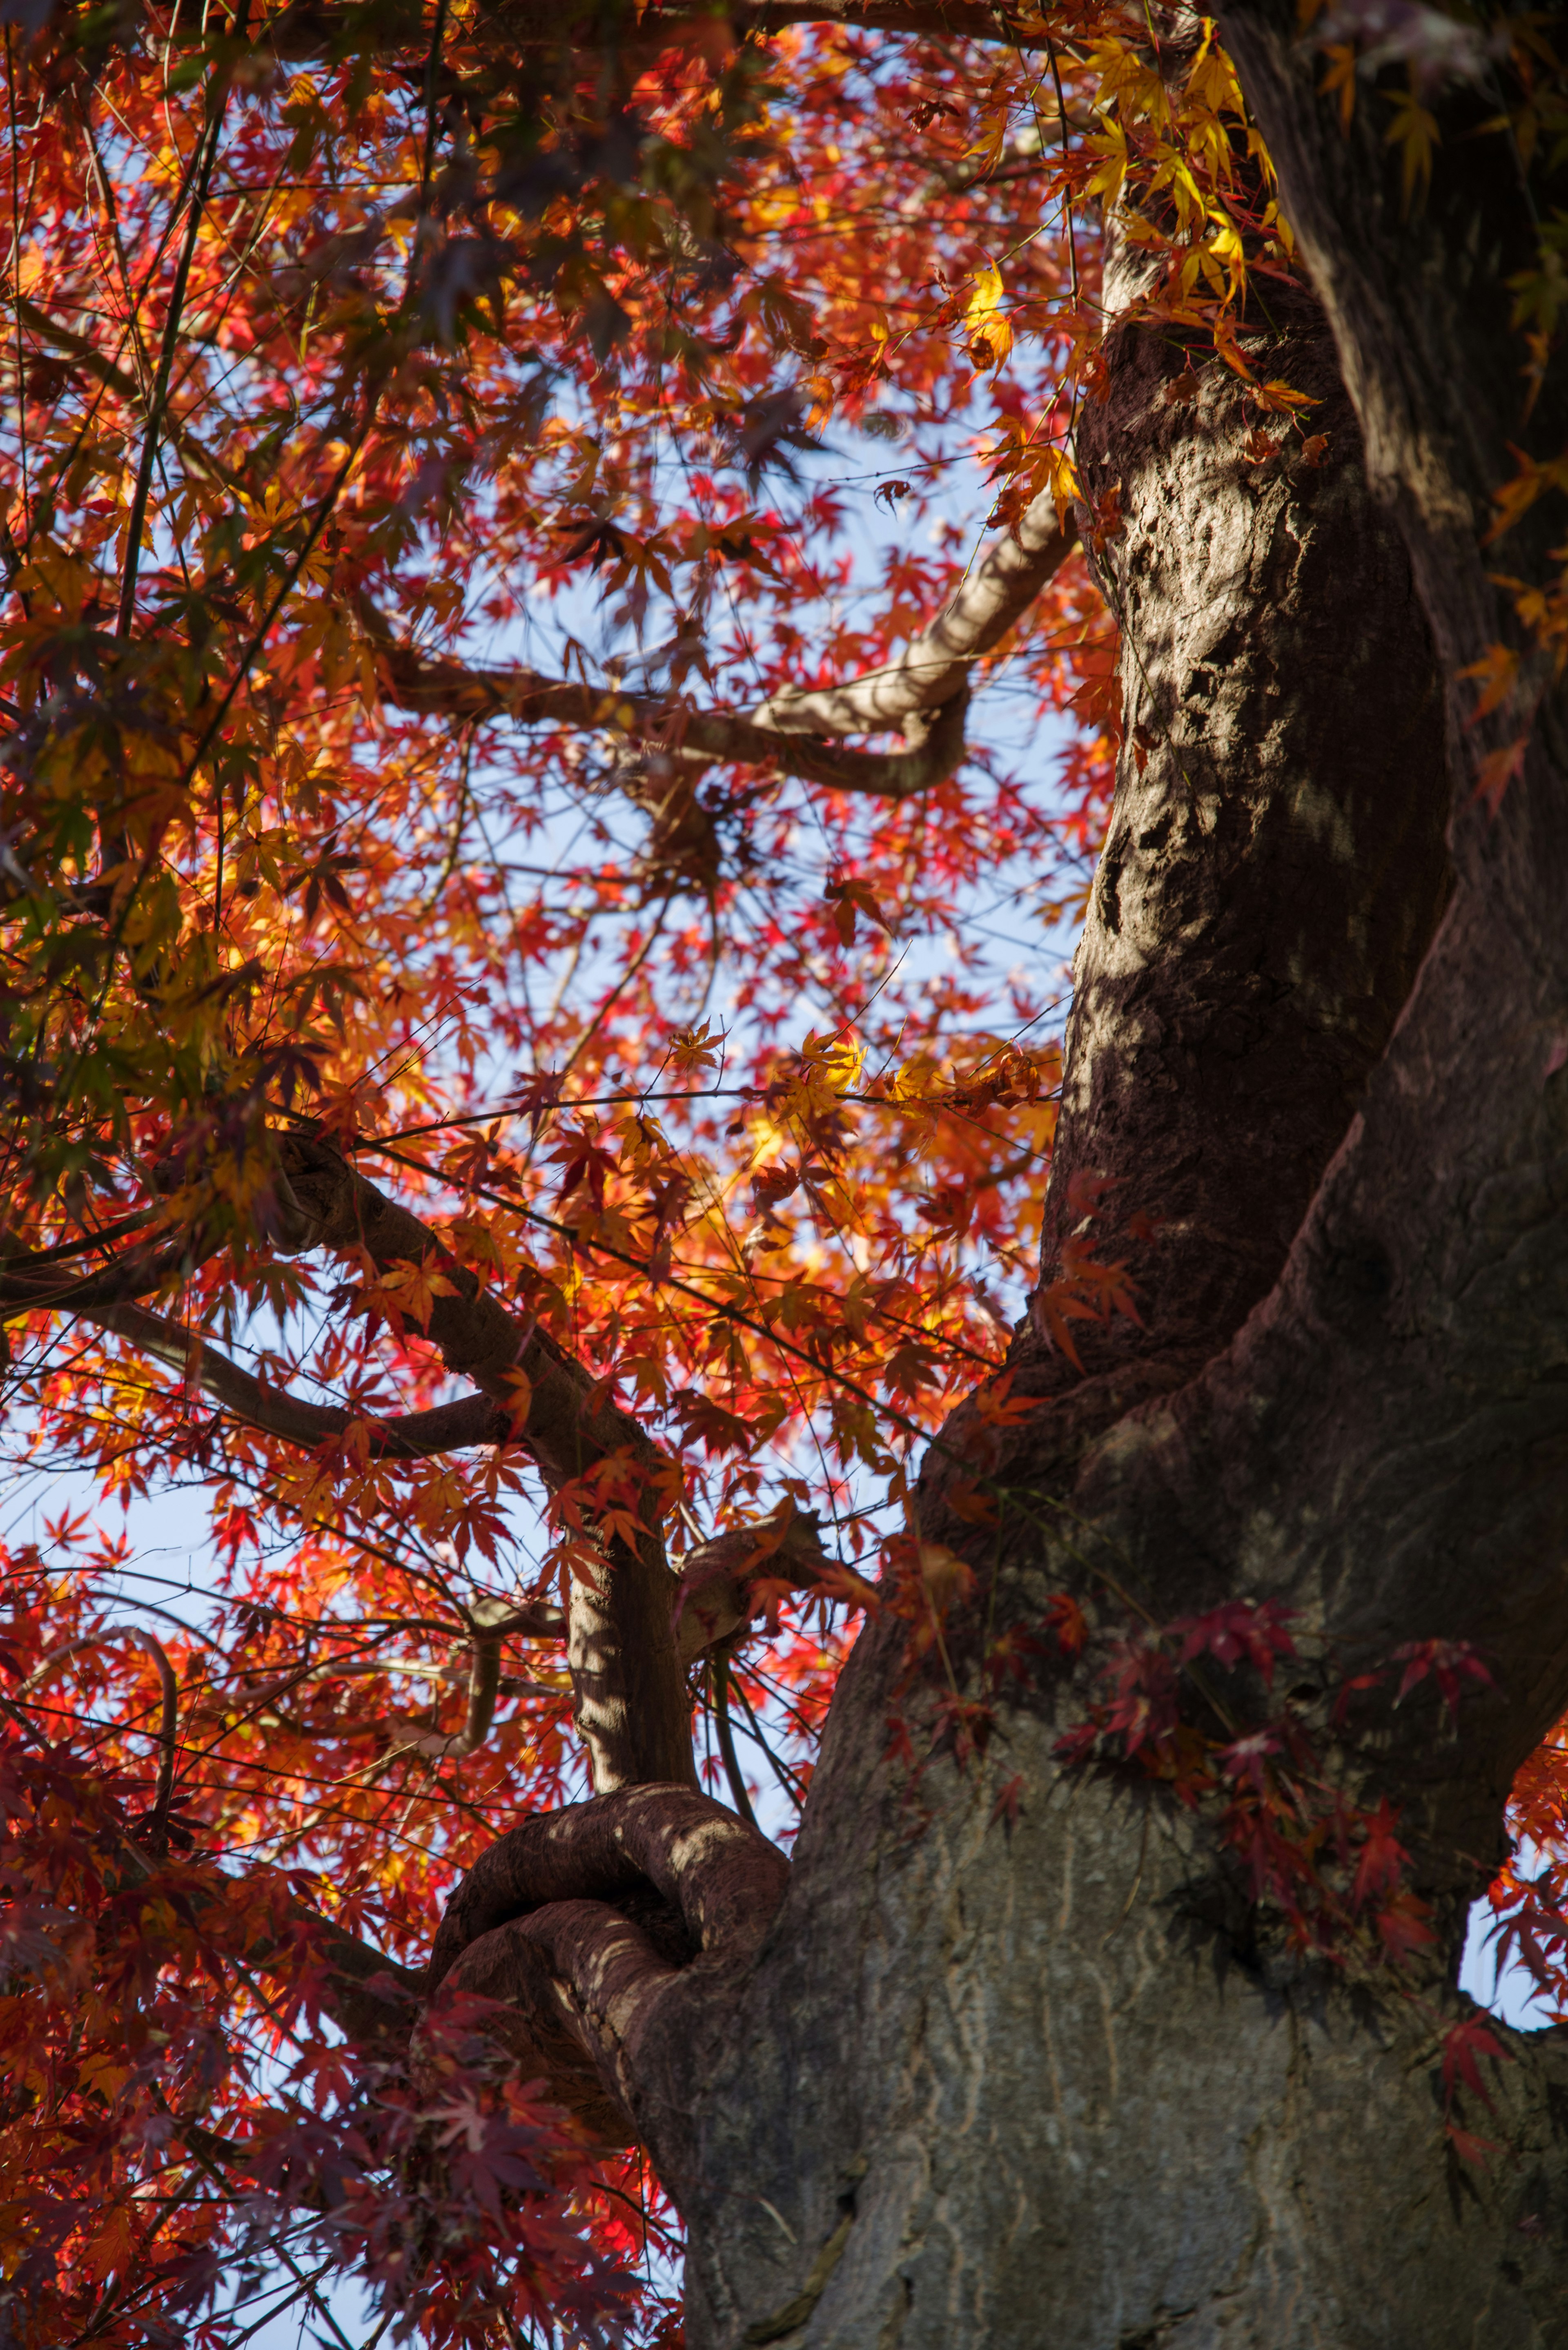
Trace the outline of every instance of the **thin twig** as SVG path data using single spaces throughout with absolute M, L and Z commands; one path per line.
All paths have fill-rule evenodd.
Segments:
M 712 1690 L 714 1721 L 721 1752 L 736 1811 L 748 1825 L 756 1830 L 758 1826 L 734 1748 L 733 1729 L 728 1708 L 729 1664 L 733 1642 L 717 1647 L 711 1659 L 711 1683 Z
M 226 74 L 205 137 L 205 150 L 192 194 L 189 224 L 175 274 L 155 380 L 148 405 L 147 426 L 130 513 L 128 536 L 116 632 L 122 640 L 130 637 L 133 619 L 140 543 L 181 323 L 191 266 L 194 257 L 205 201 L 216 162 L 231 84 Z

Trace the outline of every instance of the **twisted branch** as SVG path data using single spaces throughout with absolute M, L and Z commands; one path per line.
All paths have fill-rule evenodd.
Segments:
M 648 2088 L 659 2071 L 640 2057 L 675 1993 L 711 2010 L 753 1957 L 787 1890 L 790 1866 L 774 1846 L 713 1801 L 680 1787 L 658 1785 L 628 1790 L 525 1822 L 488 1849 L 452 1896 L 431 1950 L 427 1994 L 466 1992 L 501 2001 L 513 2012 L 501 2034 L 521 2068 L 545 2074 L 552 2091 L 607 2142 L 658 2137 L 659 2122 Z M 415 2034 L 416 2073 L 423 2051 Z
M 384 619 L 363 598 L 360 608 L 386 696 L 412 714 L 474 721 L 500 718 L 618 733 L 656 756 L 689 766 L 728 761 L 761 765 L 836 789 L 901 801 L 949 778 L 962 763 L 968 694 L 975 664 L 1001 643 L 1076 546 L 1075 534 L 1059 522 L 1054 498 L 1044 492 L 1029 506 L 1015 531 L 1000 532 L 937 619 L 890 664 L 836 687 L 782 691 L 754 712 L 686 710 L 658 697 L 550 679 L 528 669 L 476 669 L 398 643 Z M 826 738 L 902 731 L 909 747 L 898 753 L 869 753 L 835 747 Z

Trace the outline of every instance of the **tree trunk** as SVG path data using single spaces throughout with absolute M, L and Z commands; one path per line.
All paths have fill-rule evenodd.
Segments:
M 1127 735 L 1113 824 L 1080 951 L 1061 1135 L 1045 1220 L 1047 1291 L 1086 1241 L 1139 1284 L 1140 1316 L 1075 1325 L 1076 1364 L 1036 1321 L 1014 1357 L 1036 1414 L 999 1435 L 966 1407 L 934 1448 L 920 1491 L 921 1533 L 970 1556 L 992 1627 L 1038 1625 L 1053 1593 L 1166 1622 L 1245 1595 L 1294 1610 L 1296 1704 L 1337 1783 L 1360 1804 L 1390 1800 L 1437 1940 L 1414 1969 L 1341 1974 L 1295 1953 L 1218 1846 L 1210 1820 L 1130 1773 L 1065 1769 L 1053 1749 L 1093 1699 L 1087 1677 L 1046 1658 L 1004 1702 L 988 1751 L 961 1769 L 939 1739 L 940 1679 L 907 1669 L 908 1624 L 890 1613 L 867 1625 L 838 1689 L 785 1897 L 759 1950 L 701 1940 L 701 1960 L 660 1963 L 654 2005 L 624 2001 L 626 1932 L 603 1961 L 602 2030 L 636 2054 L 612 2077 L 691 2227 L 689 2339 L 697 2350 L 1415 2350 L 1568 2344 L 1568 2049 L 1511 2034 L 1490 2114 L 1467 2091 L 1461 2119 L 1498 2151 L 1466 2164 L 1446 2134 L 1443 2032 L 1469 2011 L 1452 1985 L 1467 1908 L 1496 1861 L 1511 1775 L 1568 1700 L 1568 816 L 1562 713 L 1551 690 L 1497 815 L 1475 804 L 1475 764 L 1498 737 L 1467 726 L 1459 674 L 1512 623 L 1478 540 L 1520 420 L 1503 279 L 1528 254 L 1529 215 L 1496 141 L 1446 146 L 1430 206 L 1406 218 L 1380 120 L 1341 130 L 1297 42 L 1294 0 L 1226 19 L 1324 308 L 1288 296 L 1256 321 L 1261 369 L 1314 395 L 1322 463 L 1260 417 L 1217 365 L 1168 400 L 1189 359 L 1147 328 L 1110 334 L 1108 398 L 1084 419 L 1085 474 L 1098 501 L 1116 484 L 1127 529 L 1099 557 L 1124 628 Z M 1366 1699 L 1341 1728 L 1340 1684 L 1420 1639 L 1470 1643 L 1494 1675 L 1451 1733 L 1434 1701 Z M 997 1530 L 981 1533 L 948 1499 L 978 1469 L 1004 1494 Z M 1507 565 L 1543 577 L 1553 530 L 1542 523 Z M 580 1903 L 539 1911 L 537 1939 L 581 1929 Z M 1553 453 L 1568 436 L 1553 393 L 1532 429 Z M 975 1690 L 980 1659 L 953 1618 L 955 1670 Z M 894 1758 L 890 1715 L 909 1730 L 920 1767 Z

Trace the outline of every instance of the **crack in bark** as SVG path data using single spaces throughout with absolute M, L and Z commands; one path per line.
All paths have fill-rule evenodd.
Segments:
M 778 2341 L 805 2326 L 812 2314 L 848 2241 L 856 2215 L 853 2209 L 846 2211 L 822 2248 L 800 2291 L 772 2314 L 751 2324 L 742 2338 L 750 2350 L 763 2350 L 763 2346 Z

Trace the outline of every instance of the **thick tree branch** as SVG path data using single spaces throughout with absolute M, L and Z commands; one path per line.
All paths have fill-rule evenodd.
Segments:
M 503 1444 L 517 1438 L 512 1420 L 490 1397 L 476 1393 L 423 1411 L 380 1416 L 343 1407 L 316 1405 L 270 1385 L 228 1359 L 203 1337 L 140 1305 L 124 1305 L 85 1309 L 85 1317 L 126 1338 L 141 1352 L 175 1368 L 242 1419 L 290 1443 L 311 1449 L 343 1439 L 353 1427 L 364 1428 L 371 1457 L 421 1458 L 482 1444 Z
M 659 2138 L 660 2065 L 643 2061 L 649 2038 L 670 2029 L 670 2001 L 714 2014 L 755 1953 L 787 1889 L 790 1866 L 775 1847 L 717 1804 L 680 1787 L 634 1789 L 525 1822 L 486 1851 L 451 1899 L 431 1950 L 427 1988 L 478 1993 L 507 2002 L 517 2017 L 505 2036 L 520 2065 L 545 2071 L 554 2090 L 607 2139 Z
M 688 1665 L 711 1648 L 728 1639 L 760 1611 L 757 1584 L 786 1585 L 794 1589 L 812 1589 L 828 1559 L 815 1514 L 792 1515 L 781 1533 L 776 1523 L 727 1532 L 699 1546 L 685 1561 L 673 1619 L 681 1662 Z
M 929 725 L 912 707 L 903 725 L 911 747 L 900 753 L 875 754 L 839 749 L 728 711 L 689 711 L 659 698 L 546 679 L 528 670 L 479 670 L 398 645 L 379 623 L 371 628 L 382 688 L 388 699 L 412 714 L 471 721 L 506 718 L 521 724 L 549 723 L 584 730 L 618 733 L 653 756 L 689 766 L 725 761 L 760 765 L 839 790 L 900 801 L 930 788 L 955 773 L 963 756 L 966 694 L 961 678 Z
M 1178 1387 L 1224 1345 L 1280 1273 L 1292 1238 L 1398 1018 L 1444 901 L 1447 757 L 1437 660 L 1399 535 L 1367 494 L 1356 421 L 1340 382 L 1326 319 L 1303 293 L 1270 286 L 1270 319 L 1251 321 L 1241 345 L 1313 400 L 1314 452 L 1287 428 L 1260 452 L 1245 384 L 1216 359 L 1198 368 L 1192 400 L 1166 396 L 1197 358 L 1136 320 L 1146 261 L 1112 244 L 1106 300 L 1134 315 L 1105 338 L 1106 397 L 1085 407 L 1077 444 L 1084 480 L 1096 496 L 1118 484 L 1126 526 L 1096 559 L 1121 633 L 1126 727 L 1113 816 L 1076 956 L 1062 1104 L 1044 1218 L 1042 1285 L 1014 1363 L 1026 1388 L 1072 1399 L 1051 1422 L 1064 1449 L 1143 1396 Z M 1083 1319 L 1116 1266 L 1127 1310 Z M 981 1432 L 961 1422 L 960 1446 Z
M 976 0 L 760 0 L 760 5 L 735 5 L 725 15 L 736 35 L 766 35 L 797 25 L 822 24 L 942 39 L 967 38 L 1034 49 L 1045 37 L 1038 19 L 978 5 Z M 486 10 L 467 37 L 477 43 L 490 36 L 509 48 L 595 49 L 612 40 L 626 57 L 650 55 L 704 33 L 714 18 L 702 5 L 650 9 L 632 31 L 597 9 L 552 10 L 545 0 L 503 0 L 503 5 Z M 263 26 L 255 38 L 283 59 L 299 60 L 372 45 L 400 54 L 423 54 L 429 32 L 421 9 L 389 10 L 372 26 L 341 9 L 301 0 Z
M 753 713 L 755 725 L 773 730 L 834 736 L 904 727 L 912 717 L 947 704 L 965 691 L 976 662 L 993 650 L 1019 621 L 1077 546 L 1076 525 L 1062 525 L 1053 496 L 1043 492 L 1025 511 L 1015 530 L 999 532 L 938 619 L 909 644 L 893 663 L 833 688 L 781 691 Z
M 891 664 L 833 688 L 782 691 L 753 713 L 690 710 L 654 697 L 546 679 L 529 670 L 478 670 L 400 644 L 372 606 L 360 605 L 387 697 L 414 714 L 474 720 L 498 718 L 618 733 L 659 757 L 686 764 L 729 761 L 763 765 L 826 786 L 898 800 L 920 793 L 953 775 L 962 759 L 968 695 L 975 664 L 1002 641 L 1076 546 L 1076 529 L 1061 525 L 1052 496 L 1042 493 L 1013 531 L 1000 533 L 940 617 Z M 824 738 L 902 731 L 910 746 L 902 753 L 876 754 L 836 749 Z
M 526 1382 L 526 1413 L 515 1430 L 553 1492 L 623 1461 L 633 1476 L 648 1477 L 658 1466 L 658 1452 L 638 1422 L 595 1391 L 595 1381 L 534 1321 L 520 1321 L 454 1260 L 417 1216 L 387 1198 L 332 1149 L 301 1134 L 284 1142 L 282 1189 L 286 1228 L 277 1245 L 298 1253 L 322 1246 L 369 1260 L 378 1270 L 435 1260 L 452 1286 L 433 1302 L 427 1333 L 449 1370 L 480 1392 L 430 1413 L 407 1416 L 391 1433 L 421 1451 L 456 1441 L 497 1441 L 515 1427 L 520 1372 Z M 658 1534 L 649 1528 L 635 1548 L 616 1537 L 604 1545 L 603 1570 L 573 1575 L 567 1645 L 579 1725 L 598 1789 L 652 1781 L 694 1783 L 688 1698 L 670 1621 L 679 1593 Z M 92 1274 L 70 1278 L 51 1263 L 10 1268 L 0 1285 L 0 1309 L 85 1313 L 111 1326 L 119 1308 L 157 1287 L 201 1244 L 198 1237 L 134 1249 Z M 353 1415 L 266 1395 L 258 1383 L 219 1357 L 212 1367 L 227 1403 L 293 1441 L 312 1445 L 346 1431 Z M 119 1324 L 134 1341 L 186 1369 L 189 1342 L 155 1315 Z
M 301 1945 L 318 1959 L 322 1971 L 323 2005 L 349 2037 L 365 2048 L 395 2054 L 406 2047 L 425 1983 L 424 1970 L 405 1967 L 298 1902 L 290 1906 L 290 1932 L 279 1938 L 271 1950 L 254 1953 L 257 1967 L 272 1966 L 291 1983 L 297 1981 Z
M 195 1243 L 189 1238 L 171 1243 L 161 1239 L 124 1251 L 107 1264 L 87 1274 L 74 1274 L 66 1267 L 49 1262 L 49 1252 L 43 1252 L 36 1263 L 12 1261 L 0 1274 L 0 1315 L 14 1316 L 31 1311 L 94 1314 L 154 1292 L 180 1270 Z
M 1559 525 L 1545 512 L 1496 551 L 1482 543 L 1493 492 L 1509 474 L 1518 381 L 1508 286 L 1534 254 L 1536 230 L 1508 153 L 1480 127 L 1491 104 L 1462 93 L 1449 103 L 1430 199 L 1410 204 L 1393 153 L 1360 108 L 1348 133 L 1316 89 L 1314 61 L 1287 0 L 1231 10 L 1226 27 L 1281 172 L 1284 201 L 1332 318 L 1375 483 L 1394 504 L 1449 684 L 1454 896 L 1396 1033 L 1292 1245 L 1281 1279 L 1221 1354 L 1169 1401 L 1129 1417 L 1085 1461 L 1072 1503 L 1098 1530 L 1104 1561 L 1165 1615 L 1243 1592 L 1286 1600 L 1340 1660 L 1378 1665 L 1412 1641 L 1463 1642 L 1484 1660 L 1497 1686 L 1468 1705 L 1464 1742 L 1436 1738 L 1428 1708 L 1368 1706 L 1363 1752 L 1421 1840 L 1420 1881 L 1458 1918 L 1501 1850 L 1502 1805 L 1514 1772 L 1568 1701 L 1568 709 L 1545 658 L 1524 644 L 1524 671 L 1539 697 L 1495 815 L 1477 796 L 1477 764 L 1521 721 L 1516 712 L 1477 724 L 1465 671 L 1521 632 L 1500 567 L 1551 590 Z M 1568 437 L 1568 400 L 1551 376 L 1530 427 L 1536 446 L 1556 452 Z M 1359 632 L 1376 607 L 1347 600 L 1343 576 L 1322 589 Z M 1359 727 L 1396 677 L 1382 667 L 1349 723 Z M 1118 902 L 1114 837 L 1096 897 Z
M 356 1427 L 366 1430 L 370 1457 L 415 1460 L 474 1446 L 520 1441 L 535 1451 L 527 1423 L 522 1431 L 490 1397 L 477 1392 L 421 1412 L 379 1415 L 310 1403 L 245 1371 L 198 1334 L 139 1305 L 99 1307 L 84 1316 L 130 1341 L 139 1351 L 180 1371 L 241 1419 L 288 1443 L 309 1449 L 340 1441 Z M 730 1531 L 699 1546 L 670 1583 L 672 1629 L 682 1668 L 752 1619 L 760 1607 L 753 1587 L 759 1580 L 810 1589 L 826 1558 L 815 1517 L 795 1515 L 781 1534 L 772 1525 Z M 507 1611 L 493 1638 L 520 1629 L 538 1638 L 566 1638 L 568 1621 L 564 1612 L 542 1603 L 529 1609 Z M 482 1740 L 487 1721 L 470 1745 L 453 1749 L 444 1741 L 441 1751 L 472 1752 Z

